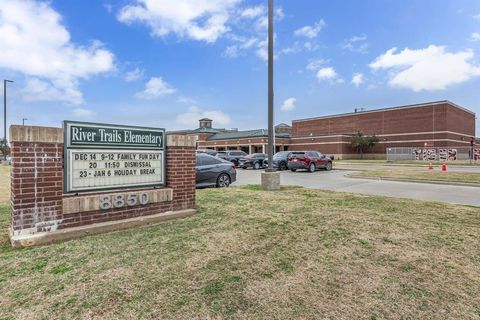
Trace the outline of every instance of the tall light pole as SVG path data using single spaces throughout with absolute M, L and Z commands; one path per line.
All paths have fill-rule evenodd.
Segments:
M 26 118 L 22 118 L 22 126 L 26 125 L 25 124 L 25 121 L 29 119 Z
M 274 11 L 273 0 L 268 0 L 268 160 L 268 167 L 267 171 L 271 172 L 275 171 L 273 167 L 273 156 L 274 130 L 273 126 L 274 110 L 274 80 L 273 82 L 274 70 Z
M 4 79 L 4 140 L 5 148 L 7 145 L 7 137 L 6 139 L 7 131 L 7 122 L 6 117 L 7 103 L 6 92 L 7 82 L 13 83 L 15 81 Z M 4 160 L 6 160 L 6 154 L 4 154 Z

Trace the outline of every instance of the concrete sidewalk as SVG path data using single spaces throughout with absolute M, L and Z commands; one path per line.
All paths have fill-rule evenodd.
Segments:
M 313 173 L 299 171 L 294 173 L 289 171 L 283 171 L 281 174 L 281 183 L 284 185 L 299 185 L 307 188 L 375 195 L 431 201 L 436 201 L 475 206 L 480 206 L 480 191 L 478 187 L 453 186 L 447 185 L 411 183 L 412 182 L 381 181 L 346 177 L 345 174 L 353 172 L 351 171 L 336 170 L 330 172 L 320 171 Z M 260 184 L 260 179 L 261 170 L 246 170 L 238 169 L 237 182 L 232 185 L 237 186 L 251 184 Z

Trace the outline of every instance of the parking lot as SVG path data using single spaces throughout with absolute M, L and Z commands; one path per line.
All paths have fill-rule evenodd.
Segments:
M 305 171 L 292 172 L 286 171 L 281 171 L 281 181 L 282 185 L 296 185 L 314 189 L 320 189 L 336 191 L 404 198 L 432 201 L 439 201 L 458 204 L 480 206 L 480 188 L 476 187 L 471 187 L 420 183 L 391 181 L 350 178 L 344 175 L 356 172 L 351 170 L 335 170 L 330 172 L 322 171 L 318 171 L 314 173 L 309 173 Z M 260 184 L 262 170 L 247 170 L 237 169 L 237 182 L 232 185 L 237 186 L 252 184 Z

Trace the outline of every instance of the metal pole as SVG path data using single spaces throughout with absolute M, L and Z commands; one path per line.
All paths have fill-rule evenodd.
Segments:
M 29 120 L 26 118 L 22 118 L 22 126 L 26 125 L 25 124 L 25 120 Z
M 6 80 L 4 80 L 4 133 L 3 150 L 6 150 L 6 115 Z M 4 151 L 3 153 L 4 160 L 6 160 L 6 155 Z
M 274 70 L 274 31 L 274 9 L 273 0 L 268 0 L 268 160 L 269 158 L 267 171 L 271 172 L 275 171 L 273 168 L 273 147 L 274 131 L 273 127 L 274 105 L 274 86 L 273 82 Z
M 6 149 L 7 143 L 7 137 L 6 139 L 7 131 L 7 122 L 6 113 L 7 107 L 6 90 L 6 86 L 7 82 L 13 83 L 15 81 L 4 79 L 4 145 Z M 6 160 L 6 154 L 4 154 L 4 160 Z

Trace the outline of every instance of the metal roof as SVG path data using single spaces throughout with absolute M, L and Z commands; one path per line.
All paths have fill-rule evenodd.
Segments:
M 196 129 L 191 131 L 190 133 L 218 133 L 224 131 L 220 129 L 210 128 L 198 128 Z
M 258 130 L 235 131 L 229 132 L 225 132 L 217 133 L 207 139 L 208 140 L 225 140 L 238 139 L 247 138 L 264 137 L 268 137 L 268 130 L 264 129 L 256 129 Z M 276 138 L 289 138 L 291 137 L 290 133 L 275 133 Z

